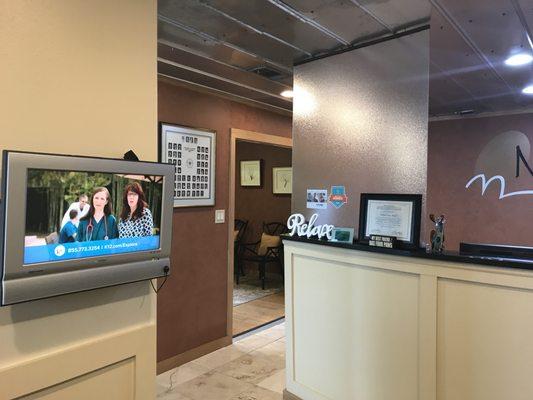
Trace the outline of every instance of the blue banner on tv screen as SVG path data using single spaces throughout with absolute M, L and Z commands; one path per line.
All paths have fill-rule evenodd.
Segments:
M 106 240 L 83 242 L 78 242 L 59 244 L 52 244 L 37 246 L 25 247 L 24 252 L 24 264 L 30 264 L 93 257 L 101 256 L 114 255 L 124 253 L 147 251 L 159 249 L 160 238 L 158 236 L 151 236 L 132 238 L 126 238 Z

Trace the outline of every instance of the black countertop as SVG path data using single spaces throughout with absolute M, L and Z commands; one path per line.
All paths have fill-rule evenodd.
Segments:
M 282 239 L 291 241 L 315 244 L 325 246 L 348 249 L 371 252 L 401 256 L 421 258 L 445 261 L 478 264 L 499 267 L 524 269 L 527 270 L 533 270 L 533 259 L 519 258 L 512 258 L 489 256 L 471 255 L 461 254 L 457 252 L 446 251 L 442 253 L 427 253 L 424 249 L 414 250 L 390 249 L 370 246 L 365 244 L 357 243 L 352 244 L 335 242 L 304 237 L 282 235 Z

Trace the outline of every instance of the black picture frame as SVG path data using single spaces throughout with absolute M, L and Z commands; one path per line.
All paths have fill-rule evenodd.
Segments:
M 362 193 L 361 196 L 358 234 L 359 242 L 368 245 L 370 233 L 366 232 L 368 205 L 369 200 L 373 200 L 403 202 L 409 202 L 413 204 L 412 209 L 411 222 L 410 241 L 399 240 L 397 241 L 399 248 L 406 249 L 418 249 L 420 240 L 421 219 L 422 199 L 422 194 L 389 194 L 367 193 Z

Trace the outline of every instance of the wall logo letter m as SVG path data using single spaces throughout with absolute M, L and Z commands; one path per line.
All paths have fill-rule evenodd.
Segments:
M 521 161 L 532 176 L 533 176 L 533 171 L 529 165 L 522 152 L 520 148 L 520 146 L 516 146 L 516 177 L 518 178 L 520 175 L 520 163 Z

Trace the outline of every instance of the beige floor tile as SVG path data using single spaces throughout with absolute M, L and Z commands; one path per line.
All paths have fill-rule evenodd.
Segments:
M 259 335 L 271 338 L 275 340 L 279 339 L 285 336 L 285 331 L 283 326 L 283 329 L 274 327 L 257 333 L 257 335 Z
M 275 339 L 266 336 L 252 335 L 242 339 L 238 340 L 233 343 L 233 347 L 246 353 L 248 353 L 259 348 L 272 343 Z
M 286 370 L 284 369 L 279 371 L 267 378 L 259 382 L 257 386 L 264 388 L 277 393 L 282 394 L 286 386 Z
M 280 341 L 280 339 L 277 340 L 272 342 L 255 350 L 252 352 L 253 354 L 258 353 L 268 356 L 274 356 L 285 357 L 285 351 L 286 347 L 285 343 Z
M 218 372 L 236 379 L 243 382 L 253 383 L 257 383 L 272 375 L 285 367 L 284 357 L 268 356 L 258 353 L 257 350 L 229 363 L 217 368 L 216 372 Z
M 219 373 L 210 372 L 177 386 L 175 392 L 194 400 L 228 400 L 241 393 L 248 391 L 253 390 L 254 386 L 250 384 Z
M 157 395 L 157 400 L 195 400 L 174 391 L 170 391 L 172 392 L 164 392 L 160 394 Z
M 251 390 L 241 393 L 231 398 L 230 400 L 282 400 L 283 398 L 282 394 L 275 392 L 260 387 L 256 387 Z
M 157 385 L 157 394 L 169 392 L 178 385 L 194 378 L 208 372 L 211 369 L 193 362 L 188 363 L 158 375 L 156 379 Z
M 192 361 L 196 364 L 208 368 L 210 371 L 220 366 L 230 362 L 246 354 L 246 353 L 230 345 Z

